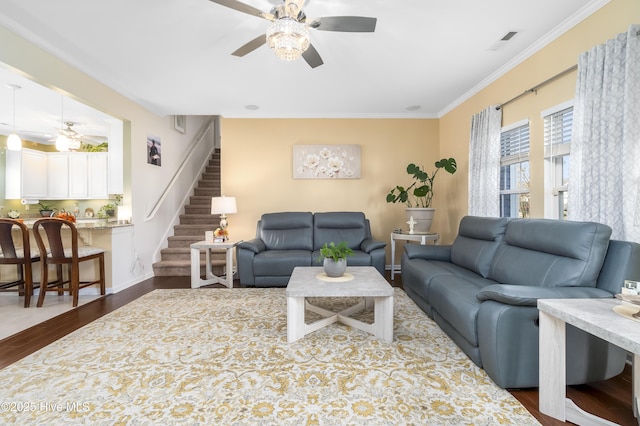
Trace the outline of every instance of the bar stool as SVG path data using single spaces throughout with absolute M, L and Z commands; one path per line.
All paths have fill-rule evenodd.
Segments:
M 42 307 L 46 292 L 54 291 L 61 295 L 67 290 L 72 297 L 74 308 L 78 305 L 79 289 L 89 286 L 99 284 L 101 296 L 105 294 L 105 280 L 104 249 L 88 246 L 79 246 L 78 233 L 76 226 L 73 222 L 58 218 L 45 218 L 37 220 L 34 224 L 33 231 L 40 254 L 42 265 L 40 291 L 37 306 Z M 99 278 L 91 281 L 80 281 L 80 262 L 97 260 L 99 268 Z M 66 248 L 62 238 L 64 229 L 69 229 L 71 248 Z M 49 265 L 56 265 L 56 280 L 49 282 Z M 63 265 L 67 265 L 67 276 L 65 280 L 63 271 Z
M 4 219 L 0 218 L 0 265 L 16 265 L 16 280 L 11 279 L 0 282 L 0 291 L 5 292 L 18 292 L 19 295 L 24 295 L 24 307 L 28 309 L 33 292 L 32 269 L 32 262 L 39 261 L 39 256 L 35 255 L 31 255 L 28 228 L 21 222 L 11 219 Z M 13 239 L 13 232 L 15 226 L 20 232 L 20 238 Z M 16 248 L 16 241 L 21 240 L 21 244 Z

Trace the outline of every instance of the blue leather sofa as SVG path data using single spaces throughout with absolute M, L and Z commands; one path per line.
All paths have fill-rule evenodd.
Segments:
M 324 213 L 298 212 L 263 213 L 257 225 L 256 237 L 249 241 L 241 242 L 236 248 L 238 276 L 242 285 L 261 287 L 274 286 L 286 286 L 295 266 L 321 266 L 319 249 L 326 243 L 345 241 L 354 252 L 353 256 L 348 257 L 347 264 L 353 266 L 373 266 L 384 276 L 386 242 L 374 240 L 371 235 L 370 224 L 363 212 L 328 212 Z
M 457 237 L 452 245 L 434 246 L 406 245 L 401 262 L 403 289 L 475 363 L 483 368 L 495 383 L 504 388 L 518 388 L 537 387 L 539 380 L 539 345 L 537 300 L 560 298 L 611 298 L 620 291 L 625 279 L 640 280 L 640 245 L 636 243 L 610 240 L 611 228 L 598 223 L 529 219 L 488 218 L 467 216 L 462 219 Z M 567 384 L 581 384 L 607 379 L 620 373 L 624 367 L 626 351 L 571 326 L 567 326 Z

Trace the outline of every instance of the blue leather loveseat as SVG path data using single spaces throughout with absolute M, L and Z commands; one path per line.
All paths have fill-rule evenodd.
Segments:
M 345 241 L 354 252 L 353 256 L 348 257 L 347 264 L 353 266 L 373 266 L 384 276 L 386 243 L 372 239 L 369 221 L 362 212 L 327 212 L 323 213 L 299 212 L 281 212 L 263 214 L 257 225 L 256 238 L 242 242 L 236 248 L 238 275 L 241 285 L 262 287 L 273 286 L 286 286 L 295 266 L 319 266 L 320 249 L 324 243 Z
M 462 219 L 457 237 L 452 245 L 434 246 L 406 245 L 401 262 L 403 289 L 477 365 L 483 368 L 495 383 L 504 388 L 538 387 L 539 377 L 539 339 L 537 299 L 566 298 L 611 298 L 620 291 L 625 279 L 640 280 L 640 245 L 636 243 L 610 240 L 611 228 L 598 223 L 529 219 L 488 218 L 467 216 Z M 624 367 L 626 351 L 571 326 L 567 326 L 567 384 L 581 384 L 607 379 L 620 373 Z

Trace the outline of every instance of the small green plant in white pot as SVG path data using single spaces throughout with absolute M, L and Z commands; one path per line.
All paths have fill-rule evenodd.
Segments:
M 326 275 L 330 277 L 341 277 L 345 272 L 347 264 L 347 257 L 353 255 L 353 251 L 344 241 L 337 244 L 333 243 L 335 242 L 325 243 L 320 250 L 320 259 L 323 259 L 323 267 Z

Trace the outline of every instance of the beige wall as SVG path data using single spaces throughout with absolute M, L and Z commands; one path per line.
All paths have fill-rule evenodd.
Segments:
M 410 181 L 405 169 L 410 162 L 431 166 L 438 158 L 438 120 L 350 119 L 221 119 L 222 183 L 223 194 L 237 197 L 238 213 L 229 218 L 232 238 L 249 239 L 254 237 L 256 222 L 262 213 L 284 211 L 363 211 L 370 220 L 374 237 L 387 241 L 393 228 L 404 225 L 404 210 L 402 205 L 386 203 L 385 196 L 394 185 L 408 185 Z M 317 145 L 356 144 L 361 145 L 361 179 L 292 179 L 292 147 L 297 144 Z
M 455 237 L 457 224 L 462 216 L 466 215 L 468 204 L 468 143 L 472 116 L 490 105 L 500 104 L 520 94 L 577 63 L 579 54 L 611 38 L 616 34 L 627 31 L 629 25 L 640 22 L 640 0 L 614 0 L 474 96 L 440 119 L 440 142 L 443 151 L 446 147 L 457 160 L 459 168 L 456 180 L 442 179 L 441 194 L 449 190 L 456 195 L 447 200 L 447 215 L 440 213 L 434 226 L 442 233 L 444 241 L 450 241 Z M 572 99 L 575 92 L 576 72 L 574 71 L 548 84 L 533 94 L 525 96 L 503 108 L 503 126 L 508 125 L 523 119 L 530 119 L 531 143 L 531 212 L 533 217 L 544 217 L 543 166 L 543 121 L 540 115 L 541 111 Z M 438 207 L 442 206 L 439 199 Z

